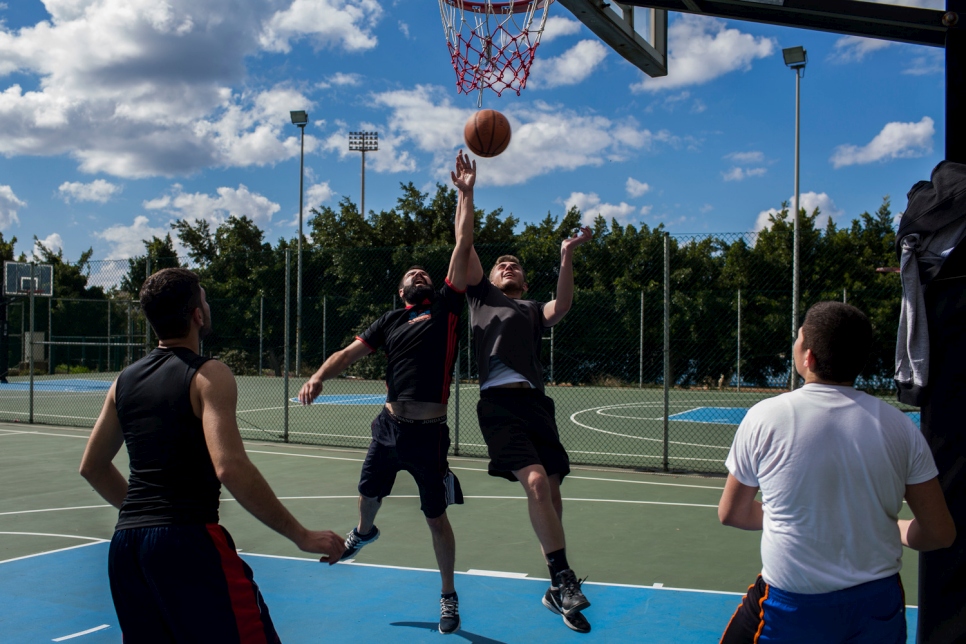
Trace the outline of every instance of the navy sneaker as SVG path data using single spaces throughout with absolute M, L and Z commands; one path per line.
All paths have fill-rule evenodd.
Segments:
M 450 634 L 459 631 L 461 626 L 458 603 L 458 597 L 441 597 L 440 602 L 441 607 L 440 614 L 440 619 L 438 629 L 441 634 Z
M 579 633 L 588 633 L 592 630 L 589 622 L 583 614 L 579 612 L 573 612 L 568 615 L 564 614 L 561 609 L 560 589 L 551 587 L 546 592 L 542 600 L 543 605 L 556 614 L 561 615 L 564 624 L 571 629 Z
M 359 534 L 355 527 L 348 533 L 344 544 L 345 550 L 339 561 L 344 561 L 354 558 L 361 548 L 377 540 L 380 534 L 377 527 L 373 526 L 369 533 L 364 536 Z

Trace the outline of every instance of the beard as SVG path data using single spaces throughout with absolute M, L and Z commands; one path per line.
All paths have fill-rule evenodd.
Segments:
M 435 292 L 430 285 L 423 284 L 415 285 L 411 284 L 403 287 L 403 297 L 406 302 L 413 305 L 421 304 L 423 301 L 428 300 L 431 302 L 435 299 Z

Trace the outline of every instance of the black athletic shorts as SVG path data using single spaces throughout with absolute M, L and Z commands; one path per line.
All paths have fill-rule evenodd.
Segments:
M 492 388 L 481 391 L 481 398 L 477 406 L 479 421 L 490 459 L 489 474 L 513 481 L 519 480 L 512 473 L 527 466 L 541 464 L 549 475 L 559 474 L 561 481 L 570 471 L 569 458 L 560 441 L 558 429 L 555 420 L 555 406 L 553 400 L 536 389 L 510 388 Z
M 458 479 L 448 468 L 447 454 L 450 446 L 449 430 L 445 418 L 417 421 L 395 417 L 385 407 L 372 423 L 372 440 L 362 468 L 358 491 L 365 497 L 382 499 L 390 494 L 398 471 L 407 470 L 414 478 L 419 490 L 422 511 L 426 517 L 432 519 L 441 516 L 449 505 L 464 503 Z
M 230 535 L 218 523 L 120 529 L 115 532 L 110 545 L 108 567 L 110 587 L 124 642 L 211 642 L 245 644 L 254 643 L 277 644 L 279 639 L 260 591 L 253 579 L 251 568 L 239 557 Z

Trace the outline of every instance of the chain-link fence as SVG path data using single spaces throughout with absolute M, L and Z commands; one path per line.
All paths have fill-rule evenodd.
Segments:
M 327 357 L 347 344 L 384 312 L 403 305 L 396 291 L 399 278 L 412 265 L 423 265 L 438 286 L 446 274 L 451 247 L 349 248 L 305 248 L 300 263 L 297 250 L 282 242 L 278 248 L 220 256 L 202 265 L 187 258 L 86 262 L 81 272 L 55 266 L 54 296 L 6 298 L 9 343 L 6 357 L 9 383 L 0 385 L 0 420 L 90 426 L 97 417 L 106 390 L 121 369 L 143 356 L 154 341 L 134 294 L 146 275 L 164 266 L 187 265 L 200 273 L 212 312 L 214 330 L 202 343 L 202 354 L 219 358 L 233 369 L 239 384 L 238 422 L 245 438 L 361 448 L 369 443 L 369 425 L 385 396 L 386 357 L 381 351 L 352 365 L 341 378 L 327 382 L 317 403 L 304 408 L 294 400 L 299 388 Z M 737 425 L 750 405 L 788 389 L 791 375 L 792 317 L 791 235 L 784 231 L 747 234 L 684 236 L 655 231 L 622 248 L 622 239 L 593 242 L 575 253 L 575 303 L 563 321 L 545 333 L 542 352 L 547 392 L 555 401 L 561 437 L 575 463 L 650 469 L 720 472 Z M 877 264 L 890 263 L 888 239 L 842 242 L 843 236 L 829 233 L 803 238 L 800 312 L 819 300 L 844 300 L 866 311 L 874 325 L 873 353 L 856 386 L 891 399 L 894 348 L 901 294 L 897 275 L 876 273 Z M 449 414 L 456 455 L 486 456 L 476 414 L 478 367 L 464 310 Z M 526 271 L 531 300 L 553 300 L 559 265 L 559 246 L 552 240 L 540 245 L 477 246 L 485 271 L 505 252 L 519 255 Z

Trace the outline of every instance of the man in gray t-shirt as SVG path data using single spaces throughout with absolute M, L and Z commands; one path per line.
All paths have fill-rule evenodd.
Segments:
M 508 255 L 499 257 L 487 280 L 478 256 L 472 252 L 467 272 L 467 294 L 480 374 L 481 398 L 477 409 L 482 433 L 490 455 L 489 474 L 522 483 L 527 496 L 530 519 L 551 573 L 551 586 L 544 595 L 543 604 L 554 613 L 562 615 L 564 623 L 573 630 L 586 633 L 592 628 L 581 612 L 591 605 L 581 590 L 581 584 L 567 562 L 562 517 L 561 481 L 569 472 L 569 458 L 559 438 L 553 401 L 544 394 L 543 371 L 538 354 L 544 330 L 560 321 L 571 307 L 573 295 L 573 253 L 575 248 L 592 238 L 589 227 L 582 227 L 580 232 L 562 242 L 560 267 L 555 300 L 542 303 L 522 299 L 528 287 L 518 258 Z

